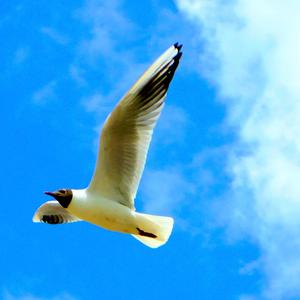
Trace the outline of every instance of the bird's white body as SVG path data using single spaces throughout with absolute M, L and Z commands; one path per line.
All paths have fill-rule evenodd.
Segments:
M 176 43 L 164 52 L 146 71 L 119 102 L 106 120 L 102 130 L 99 147 L 98 157 L 93 177 L 88 187 L 80 190 L 72 189 L 65 189 L 54 192 L 45 192 L 53 197 L 58 201 L 49 201 L 40 206 L 33 217 L 33 221 L 54 224 L 68 223 L 83 220 L 110 230 L 131 234 L 137 239 L 148 246 L 154 248 L 158 247 L 166 243 L 172 231 L 173 225 L 173 218 L 137 213 L 134 207 L 134 201 L 143 171 L 154 128 L 164 106 L 167 90 L 175 72 L 182 54 L 180 45 Z
M 131 234 L 143 243 L 150 247 L 155 248 L 164 244 L 168 239 L 171 233 L 173 225 L 173 219 L 168 217 L 155 216 L 153 215 L 138 213 L 124 205 L 92 193 L 87 189 L 82 189 L 80 190 L 72 190 L 73 194 L 73 198 L 67 210 L 74 216 L 80 219 L 109 230 L 124 233 Z M 141 232 L 155 236 L 155 238 L 141 235 Z
M 67 210 L 72 214 L 81 219 L 87 221 L 91 223 L 110 230 L 115 231 L 126 233 L 137 234 L 137 229 L 135 212 L 126 206 L 123 205 L 109 199 L 104 198 L 97 194 L 94 194 L 86 189 L 80 190 L 72 190 L 73 194 L 73 198 Z

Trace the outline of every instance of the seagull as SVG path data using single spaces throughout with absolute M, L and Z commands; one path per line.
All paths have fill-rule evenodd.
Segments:
M 156 248 L 166 244 L 172 232 L 174 220 L 170 217 L 153 215 L 136 212 L 134 202 L 139 184 L 144 168 L 154 128 L 163 108 L 168 88 L 180 61 L 182 45 L 175 43 L 162 54 L 143 74 L 119 102 L 107 118 L 103 126 L 101 135 L 97 161 L 92 179 L 88 187 L 84 189 L 62 189 L 52 192 L 45 192 L 46 195 L 52 196 L 55 200 L 45 202 L 36 211 L 33 217 L 33 222 L 40 222 L 50 224 L 59 224 L 85 221 L 109 230 L 129 234 L 149 247 Z

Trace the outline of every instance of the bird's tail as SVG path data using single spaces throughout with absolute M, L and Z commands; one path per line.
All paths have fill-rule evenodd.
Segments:
M 141 242 L 149 247 L 153 248 L 157 248 L 165 244 L 168 240 L 171 234 L 173 228 L 174 218 L 153 215 L 137 213 L 135 213 L 136 217 L 137 230 L 137 234 L 133 234 L 133 237 L 137 239 Z

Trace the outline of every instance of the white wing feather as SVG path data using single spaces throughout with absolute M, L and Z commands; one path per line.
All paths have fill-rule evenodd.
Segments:
M 51 224 L 60 224 L 80 221 L 82 220 L 78 218 L 73 215 L 65 209 L 56 201 L 47 201 L 38 208 L 35 213 L 33 217 L 33 222 L 39 222 Z

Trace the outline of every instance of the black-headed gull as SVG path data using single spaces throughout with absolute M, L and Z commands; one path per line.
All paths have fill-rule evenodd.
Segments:
M 139 213 L 135 211 L 134 201 L 144 167 L 153 131 L 162 110 L 169 85 L 177 68 L 182 55 L 181 46 L 177 42 L 164 52 L 145 72 L 120 101 L 105 121 L 101 134 L 98 158 L 93 177 L 88 187 L 84 189 L 63 189 L 53 192 L 45 192 L 58 201 L 49 201 L 40 206 L 34 214 L 33 221 L 51 224 L 60 224 L 84 220 L 107 229 L 130 234 L 149 247 L 156 248 L 166 243 L 172 231 L 174 220 L 170 217 L 159 216 Z

